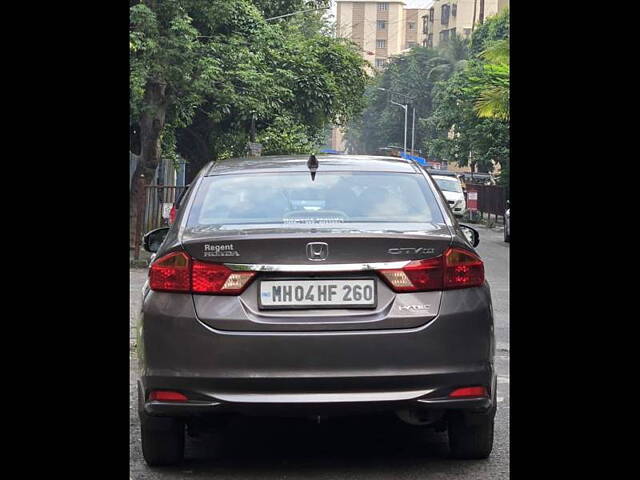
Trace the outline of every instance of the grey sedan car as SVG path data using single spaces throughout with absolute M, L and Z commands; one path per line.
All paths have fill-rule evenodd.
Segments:
M 138 322 L 139 381 L 138 386 L 142 449 L 149 465 L 175 464 L 183 459 L 185 436 L 216 426 L 231 415 L 298 415 L 312 418 L 389 411 L 408 423 L 447 432 L 452 457 L 470 459 L 487 458 L 492 450 L 496 395 L 492 303 L 482 261 L 474 249 L 479 240 L 475 229 L 458 224 L 431 175 L 409 160 L 386 157 L 330 155 L 231 159 L 207 165 L 192 182 L 178 209 L 175 223 L 169 228 L 155 230 L 145 235 L 145 247 L 156 254 L 149 271 Z

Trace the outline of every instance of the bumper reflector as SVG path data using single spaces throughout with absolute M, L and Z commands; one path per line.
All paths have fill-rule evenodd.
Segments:
M 188 401 L 188 398 L 184 395 L 180 393 L 171 391 L 152 391 L 149 397 L 149 401 L 174 401 L 183 402 Z
M 488 394 L 486 388 L 481 386 L 475 387 L 469 387 L 459 388 L 450 393 L 449 397 L 459 398 L 464 397 L 488 397 Z

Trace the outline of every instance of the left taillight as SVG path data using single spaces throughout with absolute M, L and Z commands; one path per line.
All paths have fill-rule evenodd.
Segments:
M 181 292 L 189 292 L 191 289 L 191 258 L 184 252 L 172 252 L 154 261 L 149 270 L 149 285 L 152 290 L 158 291 Z
M 173 292 L 189 292 L 197 294 L 207 294 L 238 295 L 244 291 L 256 273 L 248 271 L 236 272 L 223 265 L 198 261 L 191 258 L 184 252 L 172 252 L 156 260 L 149 269 L 149 282 L 151 290 Z
M 192 267 L 192 293 L 236 295 L 242 293 L 255 275 L 255 272 L 237 272 L 230 269 L 223 265 L 203 262 L 194 260 Z

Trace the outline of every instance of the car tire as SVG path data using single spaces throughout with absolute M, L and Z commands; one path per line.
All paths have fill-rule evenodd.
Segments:
M 138 393 L 138 412 L 140 421 L 142 453 L 146 463 L 150 466 L 162 466 L 175 465 L 181 463 L 184 458 L 185 434 L 185 422 L 176 418 L 151 416 L 144 411 L 144 403 L 142 399 L 141 390 L 139 386 Z
M 184 458 L 185 434 L 185 426 L 183 422 L 170 418 L 161 418 L 167 421 L 160 427 L 141 424 L 141 440 L 143 456 L 146 462 L 150 466 L 162 466 L 175 465 L 181 463 Z
M 450 415 L 448 423 L 448 432 L 450 451 L 452 457 L 458 459 L 487 459 L 492 451 L 494 431 L 494 416 L 492 411 L 485 414 L 473 414 L 473 422 L 469 421 L 462 412 L 456 412 L 452 415 Z

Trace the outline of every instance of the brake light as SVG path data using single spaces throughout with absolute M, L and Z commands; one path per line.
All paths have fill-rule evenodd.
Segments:
M 155 261 L 151 266 L 149 272 L 149 285 L 152 290 L 161 291 L 186 292 L 190 291 L 191 285 L 191 272 L 190 258 L 185 252 L 173 252 Z
M 383 269 L 378 271 L 387 284 L 396 292 L 411 292 L 441 290 L 479 286 L 484 283 L 484 270 L 483 263 L 479 257 L 468 251 L 451 247 L 443 255 L 425 260 L 413 261 L 401 269 Z
M 177 211 L 175 204 L 174 204 L 171 209 L 169 215 L 169 225 L 173 225 L 174 221 L 175 222 Z
M 155 291 L 180 292 L 188 292 L 204 294 L 219 294 L 236 295 L 242 293 L 256 273 L 248 271 L 238 272 L 232 270 L 223 265 L 198 261 L 191 258 L 184 252 L 173 252 L 153 262 L 149 271 L 149 280 L 150 288 Z
M 181 401 L 183 402 L 188 401 L 188 398 L 184 395 L 180 393 L 172 391 L 152 391 L 149 397 L 149 401 Z
M 255 276 L 255 272 L 236 272 L 223 265 L 194 261 L 192 268 L 192 289 L 193 293 L 240 294 L 245 288 L 251 279 Z
M 445 260 L 445 277 L 444 281 L 445 289 L 464 288 L 479 286 L 484 283 L 484 270 L 483 263 L 480 258 L 470 252 L 465 250 L 452 248 L 447 251 L 444 256 Z
M 450 393 L 449 397 L 459 398 L 462 397 L 488 397 L 488 394 L 486 388 L 481 386 L 477 386 L 475 387 L 469 387 L 459 388 Z

